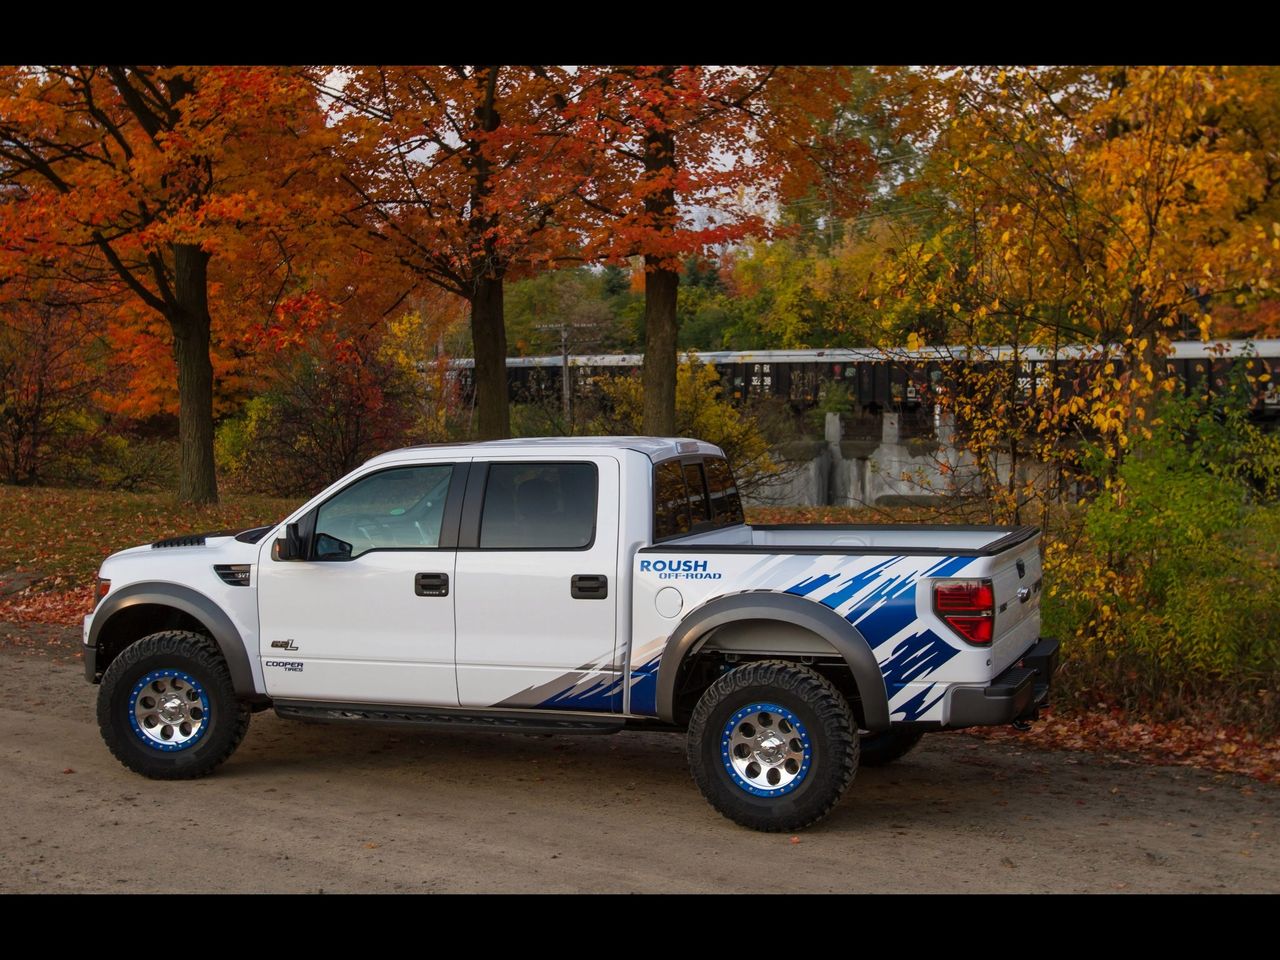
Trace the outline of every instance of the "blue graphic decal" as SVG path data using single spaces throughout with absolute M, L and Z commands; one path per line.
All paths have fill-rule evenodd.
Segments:
M 838 574 L 821 574 L 815 577 L 803 580 L 789 588 L 784 592 L 800 596 L 805 596 L 833 581 L 838 578 Z
M 916 618 L 915 587 L 914 572 L 905 576 L 895 576 L 889 578 L 854 606 L 845 619 L 857 626 L 872 647 L 876 647 L 887 641 L 911 624 Z
M 902 563 L 911 559 L 899 556 L 884 560 L 850 577 L 826 595 L 813 598 L 831 609 L 837 609 L 857 597 L 844 618 L 858 627 L 873 647 L 884 644 L 916 622 L 916 585 L 921 578 L 950 576 L 972 563 L 973 557 L 944 557 L 922 572 L 914 568 L 914 562 Z M 786 591 L 795 595 L 807 596 L 838 579 L 839 574 L 820 574 L 801 581 Z M 906 568 L 897 573 L 889 572 L 899 563 Z
M 940 693 L 931 700 L 925 701 L 938 685 L 934 684 L 921 690 L 897 707 L 891 711 L 891 717 L 897 717 L 898 713 L 903 715 L 900 719 L 907 721 L 913 721 L 922 716 L 942 699 L 946 691 L 945 684 Z
M 656 716 L 657 676 L 661 654 L 638 668 L 631 671 L 631 689 L 630 712 L 637 715 Z
M 958 654 L 959 650 L 947 643 L 932 631 L 925 629 L 900 642 L 893 650 L 891 656 L 880 664 L 887 688 L 900 687 L 934 671 Z
M 834 609 L 847 601 L 856 594 L 879 578 L 881 571 L 901 558 L 895 557 L 873 566 L 849 579 L 837 590 L 820 599 L 821 604 Z
M 564 709 L 591 710 L 605 712 L 612 712 L 618 709 L 618 698 L 621 691 L 621 677 L 600 678 L 582 690 L 576 690 L 577 684 L 539 703 L 538 707 L 556 707 Z
M 973 558 L 967 557 L 951 557 L 943 560 L 923 573 L 922 577 L 949 577 L 956 573 L 973 562 Z

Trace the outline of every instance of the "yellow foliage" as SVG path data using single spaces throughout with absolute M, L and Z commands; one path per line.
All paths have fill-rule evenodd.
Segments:
M 760 431 L 756 418 L 723 398 L 720 377 L 714 365 L 700 362 L 695 355 L 688 362 L 678 365 L 676 382 L 676 431 L 678 435 L 705 440 L 722 448 L 730 461 L 741 488 L 748 490 L 766 476 L 776 473 L 779 468 L 769 453 L 767 440 Z M 639 376 L 613 377 L 605 376 L 596 381 L 609 407 L 609 413 L 592 425 L 593 431 L 609 435 L 633 435 L 642 433 L 643 389 Z

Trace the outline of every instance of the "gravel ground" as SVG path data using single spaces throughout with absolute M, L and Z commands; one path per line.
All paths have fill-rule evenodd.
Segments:
M 602 737 L 551 737 L 301 724 L 258 713 L 239 752 L 212 777 L 166 784 L 147 780 L 118 765 L 99 738 L 94 717 L 97 690 L 83 681 L 74 629 L 0 625 L 0 892 L 103 891 L 183 892 L 432 891 L 718 892 L 759 891 L 754 878 L 768 870 L 771 890 L 801 892 L 1154 892 L 1231 891 L 1280 892 L 1280 835 L 1276 823 L 1277 787 L 1181 767 L 1143 766 L 1081 753 L 1039 750 L 952 734 L 929 735 L 915 752 L 889 768 L 861 770 L 845 799 L 825 821 L 795 838 L 749 832 L 723 819 L 704 802 L 688 776 L 681 737 L 653 732 Z

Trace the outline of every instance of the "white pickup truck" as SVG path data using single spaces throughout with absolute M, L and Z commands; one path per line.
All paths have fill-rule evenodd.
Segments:
M 745 522 L 732 471 L 719 448 L 698 440 L 625 437 L 536 439 L 406 448 L 375 457 L 270 528 L 173 538 L 113 554 L 100 567 L 97 606 L 84 622 L 86 676 L 101 685 L 97 717 L 107 745 L 125 766 L 151 778 L 178 779 L 205 775 L 230 756 L 245 734 L 251 713 L 269 707 L 285 718 L 543 733 L 613 733 L 628 727 L 686 731 L 692 776 L 712 806 L 737 823 L 763 830 L 794 830 L 817 821 L 837 803 L 861 764 L 885 763 L 907 752 L 927 730 L 1025 722 L 1045 703 L 1058 656 L 1057 642 L 1039 638 L 1040 562 L 1035 528 L 904 525 L 749 526 Z

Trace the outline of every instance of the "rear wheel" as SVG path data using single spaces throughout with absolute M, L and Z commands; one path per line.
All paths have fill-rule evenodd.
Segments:
M 103 676 L 98 701 L 98 721 L 103 738 L 114 756 L 129 769 L 153 779 L 188 779 L 206 775 L 230 756 L 246 734 L 251 711 L 237 700 L 226 663 L 216 645 L 205 636 L 189 631 L 165 631 L 144 637 L 127 648 L 111 664 Z
M 918 745 L 923 736 L 923 731 L 917 731 L 898 729 L 891 729 L 880 733 L 864 735 L 861 739 L 860 747 L 861 755 L 860 762 L 862 766 L 873 767 L 886 765 L 904 756 Z
M 810 668 L 784 661 L 759 661 L 742 666 L 718 678 L 705 692 L 694 710 L 686 740 L 692 774 L 704 796 L 720 813 L 739 824 L 763 831 L 796 830 L 813 824 L 832 810 L 855 776 L 859 752 L 857 727 L 846 700 L 830 682 Z

